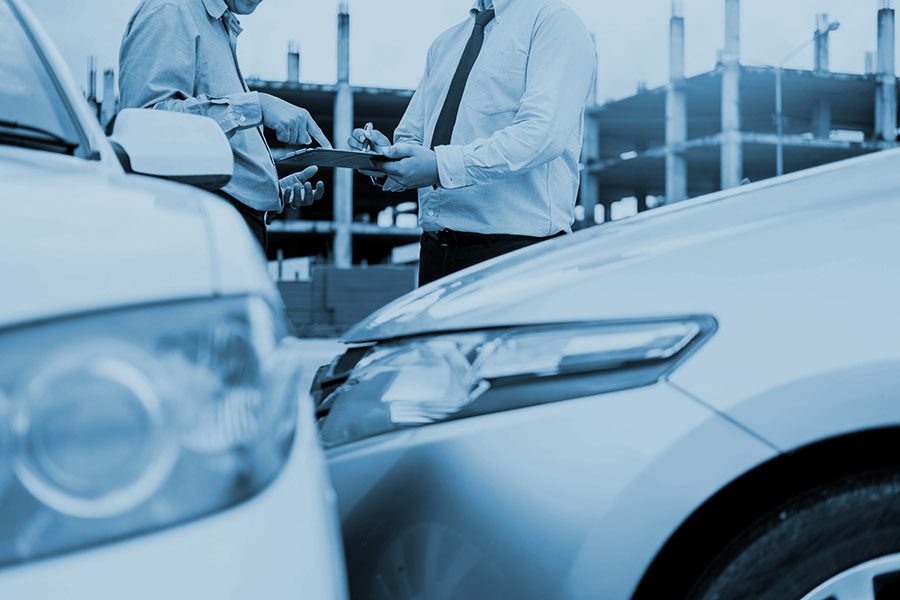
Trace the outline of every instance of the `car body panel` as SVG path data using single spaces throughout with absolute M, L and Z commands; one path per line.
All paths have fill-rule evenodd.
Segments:
M 282 305 L 283 301 L 274 283 L 268 274 L 268 263 L 257 241 L 251 236 L 246 235 L 247 227 L 236 211 L 226 202 L 211 196 L 202 205 L 208 224 L 211 256 L 217 267 L 215 271 L 217 292 L 226 295 L 244 293 L 251 289 L 264 294 L 276 305 Z
M 0 223 L 0 268 L 9 284 L 0 303 L 0 324 L 8 325 L 28 320 L 125 305 L 212 295 L 215 291 L 205 217 L 192 191 L 179 186 L 127 185 L 124 175 L 110 177 L 100 164 L 69 157 L 5 147 L 0 149 L 0 195 L 4 200 L 4 218 Z
M 737 239 L 729 241 L 729 251 L 736 250 L 735 275 L 727 281 L 721 271 L 711 280 L 730 286 L 733 299 L 715 299 L 716 313 L 721 325 L 716 336 L 672 376 L 672 381 L 733 417 L 786 451 L 839 435 L 900 425 L 900 319 L 895 315 L 900 298 L 900 189 L 887 173 L 874 170 L 825 182 L 849 200 L 829 202 L 824 198 L 821 212 L 786 230 L 776 226 L 756 238 L 758 249 Z M 851 191 L 855 181 L 873 180 L 857 196 Z
M 896 291 L 891 285 L 900 266 L 882 254 L 897 246 L 885 245 L 885 234 L 896 228 L 896 221 L 883 218 L 895 215 L 900 185 L 900 150 L 892 150 L 689 201 L 536 245 L 430 284 L 373 314 L 345 335 L 345 342 L 361 342 L 437 332 L 514 325 L 705 313 L 730 309 L 754 317 L 745 327 L 801 289 L 803 284 L 838 261 L 850 261 L 845 251 L 851 249 L 861 257 L 881 257 L 868 265 L 839 265 L 844 273 L 856 266 L 865 268 L 851 282 L 862 280 L 876 269 L 885 269 L 881 293 Z M 822 314 L 842 299 L 831 293 L 817 298 Z M 766 289 L 757 306 L 748 306 L 747 293 Z M 729 315 L 714 315 L 727 325 Z M 873 231 L 858 226 L 871 222 Z M 822 283 L 822 292 L 833 289 Z M 836 278 L 829 285 L 841 286 Z
M 614 600 L 629 598 L 651 560 L 685 516 L 738 473 L 776 454 L 769 445 L 665 383 L 653 386 L 439 424 L 377 437 L 327 451 L 331 476 L 337 490 L 354 597 L 383 598 L 599 598 Z

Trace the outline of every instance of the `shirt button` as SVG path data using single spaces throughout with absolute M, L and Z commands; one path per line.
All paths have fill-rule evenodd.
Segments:
M 246 121 L 246 117 L 242 115 L 239 117 L 239 121 L 244 122 Z
M 431 210 L 428 211 L 428 216 L 433 217 L 435 216 L 435 212 Z

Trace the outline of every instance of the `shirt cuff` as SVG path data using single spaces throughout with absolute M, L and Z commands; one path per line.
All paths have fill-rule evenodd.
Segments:
M 218 111 L 213 109 L 209 115 L 213 117 L 226 133 L 230 132 L 236 129 L 245 129 L 262 125 L 262 111 L 257 91 L 233 94 L 222 98 L 210 98 L 209 104 L 222 106 L 222 110 Z
M 441 187 L 448 189 L 457 189 L 471 185 L 465 165 L 465 156 L 462 146 L 437 146 L 435 150 Z
M 236 119 L 240 124 L 240 128 L 261 126 L 263 117 L 259 97 L 257 92 L 247 92 L 232 95 L 229 97 L 232 111 Z

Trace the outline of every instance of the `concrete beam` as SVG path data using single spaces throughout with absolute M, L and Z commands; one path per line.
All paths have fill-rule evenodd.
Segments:
M 354 115 L 353 92 L 349 82 L 349 70 L 350 18 L 347 0 L 342 0 L 338 17 L 338 79 L 334 113 L 334 128 L 332 141 L 336 148 L 347 149 L 353 126 Z M 333 243 L 335 265 L 339 268 L 351 268 L 353 263 L 352 250 L 353 192 L 353 171 L 346 169 L 335 169 L 334 182 L 334 210 L 335 232 Z
M 828 138 L 811 138 L 803 134 L 788 134 L 781 137 L 784 146 L 799 149 L 809 148 L 815 149 L 851 150 L 863 153 L 884 150 L 894 147 L 894 143 L 882 141 L 867 141 L 859 142 L 840 140 L 835 140 Z M 594 163 L 589 167 L 590 171 L 598 173 L 615 169 L 626 163 L 637 160 L 650 159 L 659 159 L 666 156 L 667 149 L 664 145 L 645 149 L 629 159 L 616 158 L 599 161 Z M 724 145 L 724 137 L 721 133 L 706 137 L 689 140 L 684 145 L 684 152 L 686 156 L 696 150 Z M 779 139 L 777 135 L 769 133 L 738 132 L 742 144 L 755 144 L 776 146 Z
M 725 0 L 726 28 L 725 50 L 722 59 L 722 144 L 720 162 L 720 185 L 723 190 L 738 186 L 743 178 L 743 157 L 741 141 L 740 50 L 740 0 Z

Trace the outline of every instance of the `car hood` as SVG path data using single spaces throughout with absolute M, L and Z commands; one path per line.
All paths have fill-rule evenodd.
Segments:
M 421 288 L 378 311 L 351 329 L 343 338 L 347 344 L 431 333 L 519 325 L 707 313 L 714 314 L 724 297 L 753 279 L 754 252 L 803 239 L 815 239 L 817 218 L 859 206 L 868 200 L 892 196 L 886 192 L 900 188 L 900 151 L 888 151 L 721 192 L 559 238 L 493 260 Z
M 238 217 L 206 204 L 224 204 L 195 189 L 158 180 L 125 175 L 100 162 L 2 146 L 0 154 L 0 268 L 4 290 L 0 300 L 0 326 L 114 307 L 200 297 L 241 288 L 223 275 L 217 245 L 223 245 L 212 232 L 212 220 L 216 219 L 233 228 Z M 257 251 L 251 253 L 258 272 L 263 272 Z

